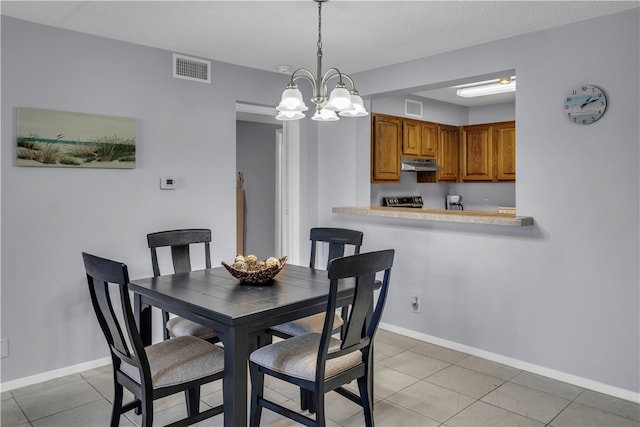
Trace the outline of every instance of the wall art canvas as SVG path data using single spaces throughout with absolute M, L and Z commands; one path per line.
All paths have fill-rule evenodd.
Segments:
M 132 118 L 31 108 L 17 108 L 17 166 L 28 166 L 94 168 L 112 168 L 129 169 L 135 167 L 136 153 L 136 120 Z

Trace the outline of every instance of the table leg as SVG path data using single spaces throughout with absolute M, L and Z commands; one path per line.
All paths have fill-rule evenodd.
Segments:
M 140 335 L 145 346 L 151 345 L 152 341 L 152 335 L 151 306 L 142 303 L 142 299 L 140 295 L 136 293 L 134 296 L 134 317 L 135 317 Z
M 248 394 L 247 381 L 247 365 L 250 343 L 248 337 L 248 331 L 238 328 L 231 328 L 222 335 L 225 352 L 225 368 L 223 384 L 224 416 L 224 427 L 239 427 L 247 425 L 247 398 Z

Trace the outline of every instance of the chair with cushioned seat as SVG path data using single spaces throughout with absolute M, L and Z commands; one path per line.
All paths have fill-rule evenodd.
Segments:
M 345 247 L 350 244 L 353 248 L 353 254 L 359 254 L 363 239 L 363 232 L 354 230 L 341 228 L 314 228 L 310 229 L 311 250 L 309 266 L 316 269 L 317 264 L 316 257 L 318 247 L 320 243 L 328 243 L 328 251 L 327 262 L 321 268 L 326 268 L 331 260 L 345 255 Z M 288 338 L 304 334 L 310 332 L 321 332 L 324 322 L 325 312 L 282 324 L 272 327 L 268 332 L 281 338 Z M 338 331 L 343 323 L 343 317 L 335 313 L 334 326 Z
M 113 368 L 114 392 L 111 427 L 118 427 L 121 414 L 133 409 L 142 414 L 142 426 L 149 427 L 153 426 L 153 400 L 184 391 L 187 408 L 187 417 L 175 422 L 171 426 L 187 426 L 222 413 L 222 405 L 200 412 L 200 386 L 221 379 L 224 373 L 224 349 L 194 336 L 178 337 L 145 347 L 138 331 L 131 305 L 128 287 L 129 280 L 127 265 L 83 252 L 83 257 L 92 304 L 110 350 Z M 123 405 L 123 391 L 125 387 L 135 396 L 134 400 Z
M 210 244 L 212 231 L 208 229 L 178 229 L 151 233 L 146 236 L 151 253 L 153 273 L 156 277 L 161 275 L 158 261 L 157 248 L 170 247 L 174 273 L 190 272 L 192 269 L 190 255 L 190 245 L 204 244 L 206 268 L 211 268 Z M 190 320 L 177 316 L 170 317 L 168 312 L 162 310 L 164 339 L 181 336 L 194 336 L 215 343 L 221 341 L 211 329 Z
M 321 333 L 309 333 L 273 343 L 253 351 L 250 355 L 249 362 L 252 388 L 251 399 L 250 426 L 255 427 L 259 425 L 263 407 L 308 426 L 325 426 L 325 393 L 334 390 L 343 396 L 363 407 L 366 426 L 373 426 L 373 407 L 372 378 L 373 358 L 372 347 L 375 334 L 378 327 L 388 292 L 389 279 L 395 251 L 390 249 L 338 258 L 331 261 L 328 268 L 330 287 L 324 326 Z M 311 412 L 316 414 L 314 419 L 269 400 L 263 394 L 265 374 L 293 384 L 308 392 L 313 399 Z M 352 279 L 355 286 L 341 337 L 334 337 L 333 314 L 337 307 L 338 287 L 345 279 Z M 374 292 L 377 272 L 384 272 L 379 295 L 375 303 Z M 353 380 L 357 380 L 359 395 L 342 388 Z

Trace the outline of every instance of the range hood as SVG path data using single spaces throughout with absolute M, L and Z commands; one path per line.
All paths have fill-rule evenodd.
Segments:
M 401 171 L 412 171 L 417 172 L 426 171 L 430 172 L 439 171 L 443 169 L 434 159 L 418 158 L 401 158 Z

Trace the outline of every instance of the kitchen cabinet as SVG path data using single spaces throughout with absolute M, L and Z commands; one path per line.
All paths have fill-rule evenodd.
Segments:
M 405 156 L 416 156 L 426 158 L 435 158 L 437 150 L 437 124 L 435 123 L 409 119 L 403 119 L 403 130 L 402 153 Z
M 443 169 L 436 173 L 436 182 L 454 182 L 458 181 L 459 175 L 459 149 L 460 145 L 459 141 L 460 135 L 459 128 L 454 126 L 446 125 L 438 125 L 438 139 L 437 162 Z
M 516 153 L 515 130 L 515 122 L 506 122 L 502 123 L 497 123 L 493 125 L 493 131 L 494 151 L 496 159 L 496 172 L 495 177 L 497 181 L 515 181 L 516 177 Z
M 515 181 L 516 177 L 516 128 L 515 121 L 468 126 L 463 126 L 460 146 L 461 152 L 461 181 L 466 182 L 482 182 Z
M 466 182 L 481 181 L 493 181 L 493 156 L 492 133 L 492 128 L 490 124 L 480 124 L 482 125 L 463 126 L 461 134 L 461 179 Z
M 416 172 L 417 183 L 486 182 L 515 181 L 516 158 L 515 121 L 472 125 L 460 127 L 374 113 L 372 117 L 371 142 L 371 183 L 401 182 L 401 157 L 435 158 L 442 170 L 438 172 Z
M 436 161 L 443 169 L 438 172 L 417 172 L 417 183 L 457 182 L 459 178 L 459 148 L 460 144 L 459 140 L 460 136 L 459 127 L 448 125 L 436 124 L 434 138 L 437 145 L 436 156 Z
M 422 121 L 420 125 L 421 125 L 421 143 L 420 156 L 428 158 L 435 158 L 437 153 L 438 145 L 438 125 L 434 123 Z
M 401 174 L 400 160 L 402 156 L 428 158 L 436 158 L 438 146 L 438 124 L 382 114 L 372 113 L 371 142 L 371 183 L 400 182 Z M 433 182 L 435 174 L 430 172 L 430 180 L 425 182 Z
M 419 120 L 403 119 L 402 155 L 411 156 L 419 156 L 422 143 L 421 123 Z
M 371 183 L 390 182 L 400 182 L 401 168 L 400 161 L 401 155 L 403 131 L 402 118 L 380 114 L 372 114 L 371 145 Z
M 462 128 L 461 137 L 461 181 L 466 182 L 484 182 L 515 181 L 515 122 L 505 122 L 466 126 Z

